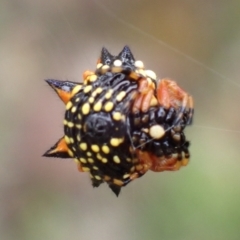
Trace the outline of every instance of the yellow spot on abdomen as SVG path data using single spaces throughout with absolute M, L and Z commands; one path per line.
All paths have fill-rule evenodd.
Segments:
M 87 162 L 85 158 L 80 158 L 80 162 L 83 163 L 85 163 L 86 165 Z
M 91 170 L 87 167 L 82 167 L 82 170 L 85 172 L 89 172 Z
M 93 162 L 94 164 L 94 159 L 92 158 L 88 158 L 88 162 L 92 164 Z
M 68 151 L 69 156 L 73 157 L 75 155 L 73 153 L 69 148 Z
M 77 93 L 82 89 L 82 85 L 78 85 L 74 87 L 71 93 L 72 97 L 73 96 Z
M 90 83 L 91 82 L 95 82 L 97 79 L 97 75 L 93 74 L 95 75 L 91 75 L 89 78 Z
M 120 159 L 116 154 L 113 158 L 113 161 L 118 164 L 122 161 Z
M 94 102 L 94 98 L 92 97 L 91 96 L 88 100 L 89 103 L 93 103 Z
M 122 101 L 125 96 L 126 96 L 126 92 L 125 91 L 121 91 L 116 97 L 116 99 L 118 102 Z
M 107 102 L 104 106 L 104 110 L 108 112 L 110 112 L 112 110 L 114 106 L 113 102 L 109 102 L 111 101 Z
M 110 144 L 115 147 L 119 146 L 123 141 L 125 139 L 121 138 L 113 138 L 110 140 Z
M 105 99 L 110 99 L 112 95 L 113 91 L 112 89 L 109 89 L 107 93 L 105 95 Z
M 103 158 L 100 160 L 104 163 L 107 163 L 108 162 L 107 158 Z
M 72 106 L 73 105 L 71 101 L 69 101 L 66 105 L 66 110 L 69 110 Z
M 80 143 L 79 145 L 80 149 L 82 149 L 84 151 L 88 150 L 87 149 L 87 144 L 85 143 Z
M 74 113 L 76 112 L 77 108 L 75 105 L 73 108 L 72 106 L 71 112 Z
M 93 109 L 96 113 L 97 112 L 101 110 L 102 106 L 102 102 L 100 101 L 98 101 L 95 105 L 94 103 Z
M 106 154 L 108 154 L 110 151 L 109 147 L 105 145 L 103 146 L 102 147 L 102 151 Z
M 94 179 L 101 180 L 101 177 L 97 175 L 93 176 L 96 178 Z
M 71 128 L 74 126 L 74 123 L 72 122 L 68 122 L 67 125 L 70 129 Z
M 83 91 L 85 92 L 83 93 L 87 93 L 91 91 L 92 90 L 92 86 L 90 85 L 89 85 L 85 87 Z
M 70 144 L 70 140 L 68 136 L 67 137 L 65 134 L 64 139 L 67 144 Z
M 89 103 L 84 103 L 82 107 L 82 112 L 85 116 L 86 115 L 90 112 L 90 107 Z
M 122 118 L 122 114 L 119 112 L 114 112 L 112 115 L 113 119 L 117 121 L 121 120 Z
M 97 152 L 95 153 L 99 152 L 99 146 L 95 144 L 91 146 L 92 151 Z
M 117 179 L 113 179 L 113 183 L 119 186 L 122 186 L 123 184 L 123 182 L 121 180 Z

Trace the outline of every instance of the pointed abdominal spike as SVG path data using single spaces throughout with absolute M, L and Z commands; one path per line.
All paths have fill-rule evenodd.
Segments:
M 71 157 L 68 153 L 68 148 L 66 143 L 64 139 L 64 137 L 60 139 L 59 138 L 58 142 L 47 151 L 43 154 L 43 156 L 48 157 L 65 158 L 71 158 Z
M 134 64 L 135 60 L 135 59 L 129 47 L 127 46 L 126 45 L 120 53 L 119 53 L 118 57 L 120 57 L 122 61 L 122 62 L 127 63 L 129 63 Z
M 113 57 L 108 51 L 107 49 L 103 47 L 101 53 L 101 55 L 100 60 L 103 65 L 110 65 L 111 62 Z
M 109 184 L 110 189 L 114 192 L 117 197 L 118 197 L 119 194 L 121 190 L 121 186 L 120 186 L 113 184 Z
M 72 96 L 72 92 L 74 88 L 78 85 L 80 84 L 78 83 L 71 82 L 69 81 L 63 81 L 51 79 L 46 79 L 48 80 L 45 80 L 54 90 L 58 95 L 62 101 L 66 104 L 70 99 Z

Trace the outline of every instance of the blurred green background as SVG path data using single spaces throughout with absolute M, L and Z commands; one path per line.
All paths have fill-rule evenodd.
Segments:
M 126 240 L 157 240 L 240 239 L 240 191 L 239 186 L 240 178 L 239 169 L 240 115 L 239 111 L 240 93 L 239 65 L 240 55 L 240 1 L 208 0 L 199 1 L 155 0 L 120 0 L 90 0 L 41 0 L 0 0 L 0 92 L 1 96 L 0 111 L 0 150 L 1 154 L 0 183 L 0 239 L 41 239 Z M 116 55 L 128 43 L 136 58 L 143 60 L 146 67 L 153 70 L 161 77 L 172 77 L 187 91 L 193 95 L 195 102 L 195 124 L 187 129 L 187 135 L 191 142 L 191 161 L 188 167 L 174 173 L 149 173 L 124 188 L 117 199 L 106 185 L 93 189 L 87 174 L 79 173 L 72 160 L 65 160 L 42 158 L 41 155 L 63 135 L 62 122 L 65 108 L 56 95 L 43 80 L 49 78 L 77 81 L 81 81 L 83 72 L 87 69 L 93 70 L 103 45 Z

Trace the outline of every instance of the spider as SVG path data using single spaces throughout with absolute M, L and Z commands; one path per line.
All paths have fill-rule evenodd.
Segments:
M 156 74 L 150 70 L 145 70 L 143 62 L 135 59 L 129 47 L 125 46 L 117 56 L 112 55 L 103 47 L 95 72 L 88 70 L 84 72 L 82 83 L 49 79 L 45 80 L 56 92 L 66 106 L 64 125 L 64 136 L 43 155 L 49 157 L 74 158 L 80 171 L 89 173 L 93 186 L 97 187 L 104 182 L 108 184 L 112 191 L 118 196 L 122 187 L 125 186 L 133 180 L 142 176 L 149 170 L 157 172 L 178 170 L 179 168 L 188 164 L 189 156 L 189 142 L 185 139 L 184 128 L 192 122 L 193 114 L 193 99 L 173 81 L 168 79 L 157 80 Z

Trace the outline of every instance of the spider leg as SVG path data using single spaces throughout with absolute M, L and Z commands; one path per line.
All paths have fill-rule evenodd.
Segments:
M 153 164 L 152 165 L 151 170 L 155 172 L 170 171 L 174 171 L 179 170 L 182 164 L 181 163 L 177 158 L 178 157 L 172 156 L 169 158 L 164 157 L 158 158 L 154 156 L 152 156 L 152 160 Z
M 188 125 L 192 124 L 194 109 L 193 98 L 190 96 L 189 95 L 188 101 L 188 105 L 189 111 L 187 125 Z
M 183 96 L 182 104 L 177 114 L 177 118 L 174 120 L 173 125 L 174 126 L 178 124 L 179 122 L 183 117 L 183 115 L 187 107 L 188 103 L 188 96 L 185 92 Z

